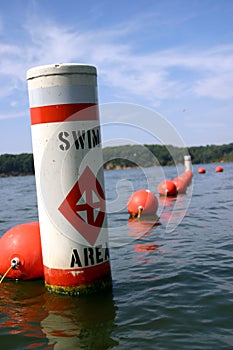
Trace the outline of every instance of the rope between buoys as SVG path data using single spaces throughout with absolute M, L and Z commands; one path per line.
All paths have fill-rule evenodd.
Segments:
M 2 282 L 8 273 L 12 268 L 14 266 L 11 265 L 7 270 L 3 276 L 2 277 L 0 281 L 1 284 Z

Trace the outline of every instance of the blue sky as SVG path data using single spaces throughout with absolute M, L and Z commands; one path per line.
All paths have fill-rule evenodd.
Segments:
M 98 71 L 98 89 L 100 105 L 112 104 L 112 114 L 100 117 L 104 125 L 109 122 L 118 122 L 118 117 L 114 111 L 115 103 L 137 105 L 159 114 L 171 124 L 187 146 L 229 143 L 233 141 L 233 0 L 120 0 L 116 1 L 106 0 L 66 0 L 17 0 L 11 1 L 1 0 L 0 5 L 0 106 L 0 153 L 11 153 L 32 152 L 26 73 L 27 69 L 40 65 L 67 62 L 85 63 L 95 65 Z M 120 126 L 116 124 L 103 128 L 103 140 L 117 140 L 120 136 L 129 134 L 128 128 L 124 128 L 124 123 L 133 123 L 126 113 L 119 118 Z M 135 112 L 135 124 L 140 119 L 140 125 L 145 125 L 145 130 L 149 131 L 152 123 L 155 131 L 157 119 L 139 116 Z M 132 139 L 144 143 L 155 143 L 147 132 L 133 135 Z

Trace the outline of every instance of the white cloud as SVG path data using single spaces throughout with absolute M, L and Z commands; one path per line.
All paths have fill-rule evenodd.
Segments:
M 23 111 L 19 112 L 17 112 L 7 113 L 3 114 L 5 113 L 0 113 L 0 120 L 9 119 L 20 118 L 25 117 L 25 112 Z
M 220 99 L 232 99 L 233 97 L 233 72 L 229 73 L 230 74 L 224 73 L 226 74 L 220 74 L 209 76 L 208 78 L 204 79 L 201 81 L 196 83 L 194 90 L 197 95 L 204 97 L 210 97 Z
M 111 88 L 111 93 L 117 95 L 121 92 L 125 99 L 135 97 L 136 102 L 140 98 L 140 103 L 148 102 L 155 105 L 159 105 L 160 101 L 166 99 L 183 98 L 189 95 L 196 97 L 204 96 L 219 99 L 227 99 L 232 98 L 233 92 L 233 45 L 218 46 L 204 49 L 200 48 L 181 47 L 164 50 L 158 50 L 151 48 L 151 52 L 142 54 L 136 52 L 132 42 L 126 40 L 133 28 L 129 23 L 127 28 L 118 28 L 84 31 L 70 27 L 65 27 L 45 19 L 37 21 L 33 17 L 33 24 L 28 22 L 25 26 L 25 37 L 29 37 L 30 41 L 23 41 L 20 46 L 0 44 L 1 61 L 0 66 L 0 81 L 7 75 L 14 79 L 13 87 L 11 79 L 6 87 L 7 94 L 11 93 L 10 89 L 25 83 L 26 70 L 33 66 L 61 62 L 86 62 L 97 66 L 101 83 Z

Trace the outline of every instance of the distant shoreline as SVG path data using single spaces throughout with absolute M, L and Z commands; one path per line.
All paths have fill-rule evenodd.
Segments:
M 12 177 L 23 176 L 34 176 L 34 173 L 16 173 L 8 174 L 0 173 L 0 178 Z
M 103 148 L 103 161 L 105 170 L 118 170 L 129 169 L 139 167 L 168 166 L 179 164 L 184 164 L 184 156 L 189 154 L 191 157 L 192 164 L 205 164 L 214 163 L 233 162 L 233 143 L 228 144 L 218 145 L 196 146 L 185 148 L 180 148 L 169 145 L 165 146 L 159 145 L 128 145 Z M 23 153 L 21 154 L 4 154 L 0 155 L 0 178 L 7 177 L 34 175 L 33 153 Z

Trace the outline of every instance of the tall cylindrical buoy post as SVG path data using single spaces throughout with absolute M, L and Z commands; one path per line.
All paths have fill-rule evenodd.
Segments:
M 185 171 L 188 171 L 192 169 L 191 158 L 191 156 L 189 155 L 185 155 L 184 157 L 184 161 Z
M 45 282 L 47 289 L 51 291 L 73 295 L 91 292 L 111 285 L 111 275 L 107 223 L 105 204 L 103 166 L 97 94 L 97 77 L 96 68 L 88 65 L 74 64 L 56 64 L 37 67 L 28 70 L 27 74 L 30 109 L 32 138 L 41 238 Z

